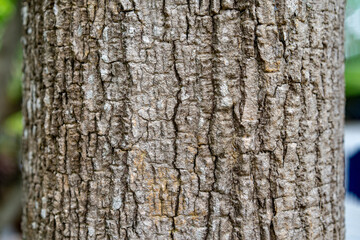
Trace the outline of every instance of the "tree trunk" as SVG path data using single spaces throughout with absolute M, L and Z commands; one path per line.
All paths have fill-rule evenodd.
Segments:
M 26 0 L 23 7 L 24 40 L 24 147 L 23 172 L 25 196 L 23 223 L 24 239 L 35 239 L 344 239 L 344 178 L 343 129 L 344 99 L 343 32 L 344 0 L 319 1 L 315 0 L 146 0 L 103 1 Z

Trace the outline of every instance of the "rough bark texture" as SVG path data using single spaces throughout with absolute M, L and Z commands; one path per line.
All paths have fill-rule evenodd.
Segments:
M 344 167 L 342 138 L 344 100 L 343 81 L 343 30 L 344 0 L 146 0 L 120 0 L 116 1 L 94 0 L 26 0 L 23 8 L 25 72 L 24 83 L 24 148 L 23 171 L 25 195 L 23 225 L 24 239 L 336 239 L 344 239 Z

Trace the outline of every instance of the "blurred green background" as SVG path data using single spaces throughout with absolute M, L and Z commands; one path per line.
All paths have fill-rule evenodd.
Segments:
M 350 121 L 351 120 L 360 120 L 360 0 L 348 0 L 347 2 L 345 24 L 345 58 L 346 56 L 345 65 L 345 75 L 346 85 L 345 90 L 347 99 L 346 110 L 346 119 Z
M 21 36 L 20 15 L 19 4 L 17 0 L 0 0 L 0 110 L 0 240 L 20 239 L 21 190 L 21 180 L 19 168 L 22 127 L 21 100 L 21 78 L 22 60 L 20 40 Z M 346 108 L 347 120 L 360 120 L 360 0 L 348 0 L 347 5 L 345 29 L 346 43 L 345 41 L 346 64 L 345 72 L 346 82 L 347 110 Z
M 360 0 L 348 0 L 347 5 L 346 18 L 345 27 L 346 29 L 345 34 L 346 44 L 345 42 L 346 65 L 345 75 L 346 79 L 346 93 L 347 97 L 355 97 L 360 95 L 360 33 Z
M 19 168 L 22 127 L 21 100 L 21 80 L 22 60 L 20 40 L 21 34 L 20 13 L 17 0 L 0 0 L 0 240 L 15 240 L 20 239 L 21 193 L 21 177 Z
M 0 99 L 2 102 L 0 112 L 0 157 L 4 155 L 8 158 L 18 158 L 20 138 L 22 131 L 21 99 L 22 59 L 20 40 L 21 28 L 20 21 L 13 18 L 19 18 L 19 14 L 16 14 L 17 0 L 0 0 L 0 63 L 3 63 L 0 67 L 0 74 L 1 94 Z

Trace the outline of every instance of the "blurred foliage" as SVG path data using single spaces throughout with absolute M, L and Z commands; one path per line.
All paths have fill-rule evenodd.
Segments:
M 21 136 L 22 132 L 22 115 L 21 111 L 19 111 L 11 115 L 5 120 L 4 125 L 4 132 L 8 135 L 15 137 Z
M 0 156 L 6 156 L 11 157 L 17 159 L 20 146 L 20 139 L 22 132 L 22 116 L 21 111 L 16 110 L 20 108 L 21 100 L 21 91 L 22 57 L 22 52 L 20 47 L 16 53 L 15 51 L 16 57 L 14 67 L 12 70 L 12 76 L 10 80 L 6 85 L 1 87 L 6 87 L 6 95 L 9 102 L 14 109 L 13 113 L 8 116 L 5 121 L 0 124 Z M 17 0 L 0 0 L 0 48 L 2 45 L 2 37 L 5 30 L 9 21 L 13 15 L 14 11 L 17 6 Z
M 360 95 L 360 46 L 359 31 L 360 23 L 354 25 L 354 20 L 359 19 L 360 0 L 347 0 L 346 10 L 345 33 L 346 40 L 345 43 L 346 54 L 345 69 L 345 75 L 346 85 L 345 89 L 346 93 L 346 97 L 359 97 Z
M 17 111 L 6 118 L 6 119 L 2 125 L 2 130 L 0 136 L 0 152 L 2 155 L 6 155 L 15 159 L 17 159 L 19 152 L 21 141 L 22 130 L 23 126 L 22 121 L 22 115 L 21 111 Z
M 16 1 L 14 0 L 0 0 L 0 23 L 4 22 L 11 14 L 14 10 L 16 5 Z
M 13 103 L 14 103 L 18 102 L 20 98 L 21 100 L 22 90 L 22 52 L 20 48 L 17 54 L 16 63 L 13 70 L 13 75 L 11 80 L 8 84 L 7 87 L 7 98 Z
M 346 96 L 348 97 L 359 96 L 360 94 L 360 55 L 357 55 L 346 59 L 345 69 L 346 89 Z
M 1 95 L 1 100 L 4 106 L 0 110 L 2 114 L 0 126 L 0 239 L 8 239 L 6 234 L 4 236 L 2 230 L 7 226 L 16 227 L 18 224 L 16 219 L 20 212 L 21 204 L 12 204 L 22 196 L 14 196 L 9 194 L 12 192 L 21 189 L 18 180 L 20 177 L 19 166 L 18 164 L 21 157 L 20 151 L 21 145 L 22 124 L 21 103 L 21 80 L 22 58 L 20 44 L 18 44 L 18 49 L 13 47 L 10 49 L 1 49 L 8 46 L 3 44 L 4 34 L 7 34 L 9 28 L 16 27 L 15 32 L 20 26 L 14 25 L 20 21 L 12 20 L 19 15 L 15 11 L 18 6 L 18 0 L 0 0 L 0 49 L 5 50 L 6 54 L 0 57 L 8 61 L 9 53 L 12 67 L 9 69 L 6 69 L 11 71 L 10 79 L 8 72 L 4 75 L 0 76 L 0 87 L 2 88 Z
M 0 0 L 0 47 L 1 45 L 1 40 L 4 30 L 6 27 L 7 20 L 10 18 L 14 11 L 16 6 L 16 0 Z

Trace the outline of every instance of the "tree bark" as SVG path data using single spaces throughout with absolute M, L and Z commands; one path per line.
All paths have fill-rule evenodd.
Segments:
M 23 89 L 24 99 L 23 172 L 25 199 L 22 227 L 25 239 L 344 239 L 344 172 L 343 137 L 344 99 L 343 32 L 344 0 L 278 0 L 150 0 L 146 1 L 134 0 L 106 1 L 26 0 L 23 6 L 25 72 Z

